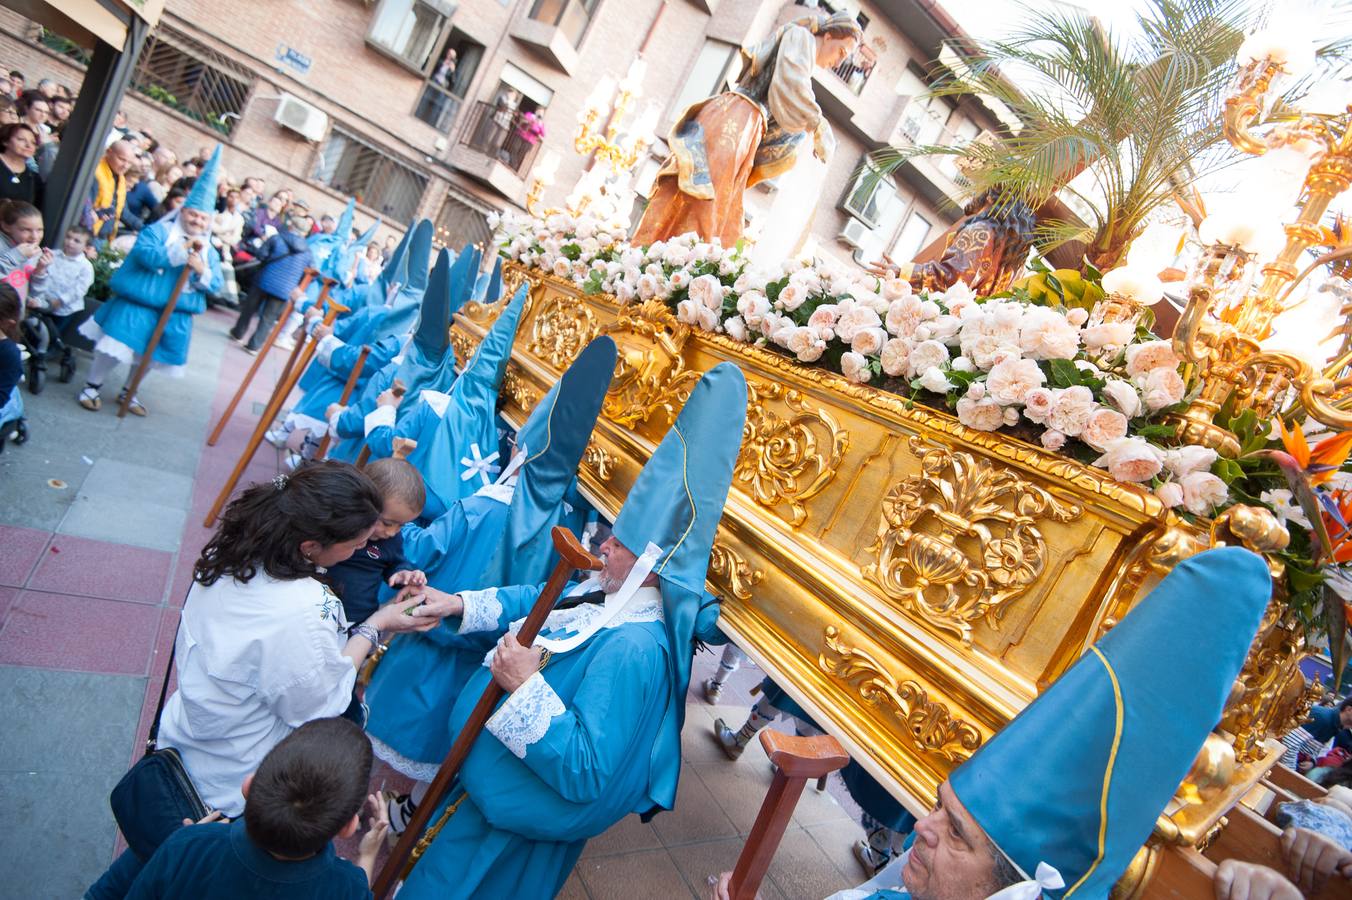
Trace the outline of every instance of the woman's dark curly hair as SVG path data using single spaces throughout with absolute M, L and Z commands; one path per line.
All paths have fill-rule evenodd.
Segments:
M 353 540 L 376 523 L 383 503 L 375 486 L 362 472 L 350 464 L 330 461 L 306 464 L 288 476 L 251 486 L 226 507 L 216 533 L 204 548 L 194 568 L 194 581 L 207 587 L 226 576 L 245 584 L 260 571 L 277 580 L 290 580 L 317 575 L 316 567 L 301 554 L 300 543 L 311 540 L 326 546 Z

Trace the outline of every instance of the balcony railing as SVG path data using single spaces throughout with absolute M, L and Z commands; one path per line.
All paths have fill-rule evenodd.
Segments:
M 423 93 L 415 110 L 415 117 L 431 126 L 443 134 L 449 134 L 464 100 L 452 92 L 448 91 L 429 81 L 424 87 Z
M 473 150 L 501 162 L 524 179 L 539 149 L 540 141 L 530 139 L 530 123 L 519 110 L 478 100 L 474 106 L 461 142 Z

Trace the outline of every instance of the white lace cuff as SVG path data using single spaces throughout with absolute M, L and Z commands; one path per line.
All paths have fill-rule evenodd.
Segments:
M 364 417 L 364 434 L 369 437 L 375 429 L 382 426 L 393 427 L 396 422 L 396 406 L 379 406 Z
M 336 440 L 341 439 L 338 430 L 338 420 L 348 407 L 344 406 L 334 412 L 334 413 L 328 420 L 328 430 L 331 437 Z
M 463 635 L 496 630 L 504 609 L 497 597 L 496 587 L 482 590 L 459 592 L 464 606 L 461 618 L 461 624 L 457 634 Z
M 344 342 L 330 333 L 320 341 L 316 349 L 316 356 L 319 362 L 323 367 L 328 368 L 330 363 L 331 356 L 334 351 L 340 347 L 344 346 Z
M 485 727 L 492 734 L 510 751 L 518 758 L 524 759 L 528 747 L 544 737 L 553 718 L 566 712 L 564 704 L 540 673 L 536 672 L 514 691 L 488 721 Z

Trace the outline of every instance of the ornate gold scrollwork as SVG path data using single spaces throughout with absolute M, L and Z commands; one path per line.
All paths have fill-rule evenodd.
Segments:
M 509 369 L 505 374 L 501 392 L 520 409 L 526 413 L 530 413 L 541 398 L 539 393 L 534 389 L 516 372 Z
M 751 599 L 753 593 L 752 589 L 764 580 L 766 574 L 763 570 L 753 568 L 747 560 L 733 548 L 715 540 L 710 557 L 710 571 L 714 578 L 728 586 L 733 597 L 743 601 Z
M 477 346 L 477 342 L 463 331 L 452 329 L 450 339 L 459 367 L 463 368 L 468 362 Z
M 864 577 L 936 628 L 956 636 L 970 646 L 973 624 L 982 618 L 994 628 L 1010 602 L 1022 595 L 1043 573 L 1047 555 L 1046 542 L 1036 523 L 1040 520 L 1067 522 L 1083 513 L 1080 503 L 1062 500 L 1018 475 L 1016 471 L 941 445 L 929 446 L 913 435 L 910 450 L 919 457 L 922 472 L 893 486 L 884 498 L 877 540 L 870 549 L 878 560 L 862 569 Z
M 748 408 L 743 441 L 734 472 L 734 481 L 742 485 L 756 502 L 770 509 L 784 502 L 790 506 L 790 523 L 796 527 L 807 519 L 806 501 L 821 492 L 835 475 L 849 445 L 849 437 L 828 411 L 811 407 L 801 392 L 778 383 L 748 381 Z M 788 417 L 782 417 L 765 406 L 769 400 L 782 400 L 789 412 Z
M 818 665 L 823 671 L 840 679 L 856 689 L 861 699 L 870 705 L 885 707 L 905 724 L 904 733 L 920 752 L 938 756 L 949 763 L 956 764 L 966 760 L 983 743 L 983 735 L 974 724 L 953 716 L 946 705 L 930 700 L 926 689 L 916 680 L 897 680 L 884 665 L 865 651 L 845 645 L 840 639 L 840 628 L 827 626 L 824 632 L 825 650 L 819 654 Z
M 582 463 L 593 470 L 600 481 L 609 481 L 612 475 L 616 461 L 610 453 L 592 440 L 585 449 L 582 458 Z
M 663 303 L 649 300 L 636 308 L 624 307 L 613 323 L 601 330 L 616 339 L 619 351 L 615 375 L 603 406 L 604 415 L 627 428 L 637 426 L 661 409 L 672 416 L 689 396 L 690 391 L 700 378 L 700 372 L 688 370 L 680 353 L 689 335 L 689 327 L 676 321 Z
M 598 327 L 595 316 L 590 309 L 575 298 L 557 293 L 548 299 L 533 320 L 527 350 L 559 371 L 568 367 L 587 344 L 597 335 Z

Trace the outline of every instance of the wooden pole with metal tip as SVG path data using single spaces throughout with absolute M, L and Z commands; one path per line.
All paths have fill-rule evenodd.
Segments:
M 288 299 L 285 309 L 274 324 L 263 345 L 255 356 L 245 376 L 219 421 L 208 438 L 207 446 L 215 446 L 251 382 L 295 308 L 295 300 Z M 306 268 L 296 290 L 304 294 L 313 278 L 320 273 L 312 268 Z M 297 342 L 297 346 L 292 348 L 292 353 L 288 365 L 298 352 L 301 342 Z M 322 294 L 317 304 L 322 308 L 325 299 Z
M 141 354 L 141 358 L 130 379 L 124 388 L 117 415 L 118 419 L 125 417 L 140 385 L 153 360 L 153 355 L 175 309 L 179 298 L 192 272 L 191 268 L 185 263 L 145 348 Z M 195 254 L 201 251 L 202 242 L 189 238 L 189 254 Z
M 212 527 L 247 466 L 252 459 L 263 439 L 266 432 L 280 411 L 283 404 L 316 351 L 318 342 L 308 337 L 299 342 L 304 348 L 297 365 L 288 373 L 284 382 L 278 385 L 257 424 L 246 447 L 204 521 L 204 527 Z M 335 301 L 330 300 L 323 320 L 326 325 L 331 325 L 336 317 L 348 309 Z
M 372 886 L 374 900 L 384 900 L 393 889 L 431 817 L 450 788 L 481 731 L 505 692 L 496 681 L 490 681 L 457 737 L 429 788 Z M 586 551 L 570 530 L 555 525 L 550 534 L 560 559 L 517 635 L 518 642 L 528 647 L 532 644 L 561 594 L 574 570 L 596 570 L 601 568 L 601 561 Z
M 344 406 L 348 404 L 354 391 L 361 374 L 370 351 L 370 346 L 363 346 L 346 382 L 338 404 Z M 315 460 L 321 460 L 325 458 L 331 442 L 332 433 L 326 430 L 315 454 Z

